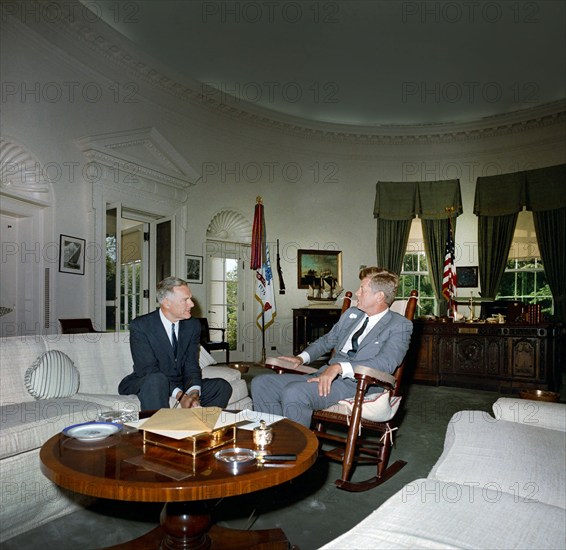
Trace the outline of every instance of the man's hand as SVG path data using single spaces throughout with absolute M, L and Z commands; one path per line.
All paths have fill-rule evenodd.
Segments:
M 200 406 L 200 396 L 198 391 L 193 391 L 188 394 L 184 394 L 181 398 L 179 403 L 182 408 L 191 408 Z
M 295 368 L 298 367 L 303 364 L 303 361 L 301 357 L 295 356 L 279 356 L 278 358 L 289 362 L 293 364 Z
M 330 392 L 331 385 L 333 381 L 341 372 L 341 364 L 332 364 L 327 367 L 323 372 L 316 377 L 311 377 L 307 379 L 307 383 L 318 382 L 319 396 L 324 397 L 328 396 Z

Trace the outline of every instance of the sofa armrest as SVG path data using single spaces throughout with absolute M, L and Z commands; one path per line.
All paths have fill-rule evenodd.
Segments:
M 493 404 L 493 410 L 495 418 L 499 420 L 504 420 L 528 425 L 538 427 L 566 432 L 566 404 L 521 399 L 517 398 L 500 398 Z

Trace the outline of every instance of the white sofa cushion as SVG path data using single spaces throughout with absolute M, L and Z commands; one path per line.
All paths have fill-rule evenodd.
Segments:
M 39 356 L 47 350 L 43 337 L 39 336 L 29 336 L 25 337 L 9 337 L 0 339 L 0 360 L 2 367 L 1 373 L 0 394 L 0 404 L 4 404 L 24 402 L 30 402 L 34 399 L 27 390 L 24 384 L 24 379 L 26 371 Z
M 461 411 L 453 416 L 448 426 L 443 453 L 427 477 L 443 481 L 474 485 L 483 488 L 489 488 L 510 494 L 517 498 L 527 498 L 534 502 L 544 503 L 566 509 L 566 476 L 564 476 L 564 464 L 566 464 L 566 433 L 493 418 L 485 412 L 477 411 Z
M 76 368 L 72 360 L 63 352 L 56 350 L 51 350 L 40 355 L 26 372 L 24 379 L 24 383 L 29 393 L 36 399 L 47 399 L 69 397 L 73 395 L 78 391 L 80 380 L 79 372 Z
M 74 424 L 95 420 L 100 412 L 108 409 L 99 404 L 88 401 L 81 400 L 72 398 L 47 399 L 20 403 L 6 404 L 0 407 L 0 459 L 26 452 L 41 447 L 45 441 L 68 426 Z
M 418 479 L 405 486 L 365 519 L 350 530 L 323 546 L 321 550 L 404 549 L 438 549 L 442 548 L 461 549 L 563 549 L 566 533 L 563 509 L 543 504 L 534 504 L 509 494 L 484 487 L 446 483 L 429 479 Z
M 206 351 L 202 346 L 200 346 L 199 357 L 199 364 L 202 370 L 205 367 L 212 365 L 217 364 L 217 362 L 211 354 Z
M 493 411 L 496 419 L 500 419 L 524 424 L 536 427 L 546 428 L 566 432 L 566 405 L 562 403 L 557 403 L 537 401 L 514 398 L 500 398 L 493 404 Z
M 46 348 L 61 351 L 71 358 L 80 373 L 81 378 L 79 392 L 106 395 L 117 395 L 121 379 L 132 372 L 132 362 L 129 343 L 129 333 L 123 332 L 109 333 L 64 334 L 46 338 Z

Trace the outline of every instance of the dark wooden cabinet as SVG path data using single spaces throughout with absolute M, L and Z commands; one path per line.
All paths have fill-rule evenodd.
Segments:
M 549 324 L 528 325 L 522 324 L 448 323 L 419 320 L 414 322 L 414 327 L 410 373 L 413 381 L 498 391 L 502 393 L 516 393 L 523 389 L 538 389 L 555 390 L 559 389 L 561 372 L 560 364 L 563 359 L 564 326 Z
M 293 354 L 296 355 L 303 351 L 308 345 L 327 333 L 338 320 L 342 309 L 325 307 L 318 308 L 312 307 L 301 308 L 293 309 Z

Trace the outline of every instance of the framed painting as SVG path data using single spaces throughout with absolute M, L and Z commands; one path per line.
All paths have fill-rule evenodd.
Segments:
M 188 283 L 199 284 L 203 283 L 203 256 L 186 255 L 186 280 Z
M 319 288 L 327 286 L 334 288 L 342 285 L 342 251 L 313 250 L 298 250 L 298 288 L 302 289 L 315 288 Z
M 474 288 L 478 286 L 478 266 L 467 266 L 465 267 L 456 267 L 457 283 L 457 288 Z
M 59 272 L 84 275 L 85 263 L 85 239 L 73 237 L 61 234 L 60 237 L 59 260 Z

